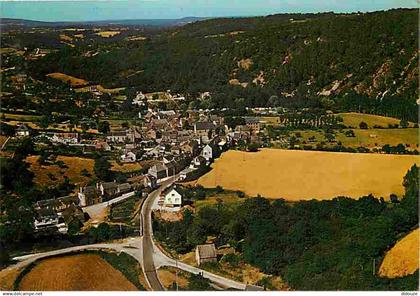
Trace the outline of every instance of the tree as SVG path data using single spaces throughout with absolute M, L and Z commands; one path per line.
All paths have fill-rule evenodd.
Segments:
M 248 146 L 248 151 L 251 152 L 257 152 L 260 146 L 258 143 L 250 143 Z
M 346 131 L 345 132 L 345 136 L 348 137 L 355 137 L 355 134 L 353 130 L 348 130 Z
M 113 175 L 110 169 L 112 167 L 111 166 L 108 160 L 104 157 L 100 157 L 95 159 L 94 168 L 94 170 L 96 177 L 100 180 L 108 182 L 112 180 Z
M 278 107 L 280 104 L 280 100 L 278 96 L 273 95 L 273 96 L 270 97 L 267 104 L 269 108 L 270 107 Z
M 68 232 L 70 235 L 74 235 L 78 233 L 83 225 L 83 224 L 79 219 L 75 218 L 76 219 L 72 219 L 68 224 Z
M 112 234 L 111 229 L 109 224 L 105 223 L 100 223 L 97 228 L 97 240 L 100 241 L 105 241 L 110 239 L 111 237 L 112 239 Z
M 187 290 L 192 291 L 206 291 L 213 290 L 211 286 L 210 285 L 210 281 L 202 276 L 201 274 L 196 275 L 194 274 L 190 274 L 189 280 L 188 282 L 188 286 Z
M 0 242 L 6 244 L 10 244 L 18 242 L 31 236 L 33 232 L 33 226 L 34 214 L 31 201 L 27 198 L 23 198 L 16 199 L 16 196 L 12 196 L 7 194 L 2 194 L 2 198 L 0 200 L 0 217 Z
M 368 129 L 368 124 L 365 122 L 363 121 L 359 123 L 359 128 L 362 129 Z
M 10 257 L 9 252 L 5 247 L 0 244 L 0 267 L 3 267 L 7 265 L 10 261 Z
M 50 118 L 49 117 L 44 115 L 45 116 L 42 116 L 38 124 L 40 127 L 45 129 L 48 128 L 48 127 L 51 122 Z
M 7 123 L 1 122 L 0 125 L 0 130 L 1 134 L 5 135 L 6 136 L 13 136 L 15 134 L 15 130 L 14 126 L 6 124 Z M 4 115 L 4 114 L 5 113 L 1 114 Z
M 409 125 L 407 120 L 401 120 L 400 122 L 400 126 L 403 128 L 407 128 Z
M 110 132 L 110 125 L 108 121 L 100 121 L 98 125 L 98 131 L 104 134 L 106 134 Z
M 398 196 L 395 194 L 390 194 L 390 201 L 393 203 L 398 203 L 399 201 L 398 200 Z

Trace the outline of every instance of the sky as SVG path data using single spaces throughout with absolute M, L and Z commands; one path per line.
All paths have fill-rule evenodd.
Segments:
M 14 18 L 47 21 L 88 21 L 134 19 L 170 19 L 195 16 L 200 17 L 258 16 L 279 13 L 322 12 L 328 11 L 341 12 L 373 11 L 404 7 L 409 8 L 419 8 L 419 0 L 79 0 L 75 1 L 61 0 L 33 0 L 29 1 L 13 0 L 0 0 L 0 16 L 6 18 Z

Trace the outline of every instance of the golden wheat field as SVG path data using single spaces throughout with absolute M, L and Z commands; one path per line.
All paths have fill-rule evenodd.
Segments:
M 419 228 L 411 232 L 402 239 L 390 250 L 386 254 L 382 263 L 380 267 L 379 274 L 381 276 L 391 278 L 401 277 L 412 274 L 419 269 L 419 252 L 420 248 L 419 237 Z
M 82 254 L 78 255 L 74 255 L 47 259 L 42 261 L 33 268 L 28 274 L 24 276 L 19 286 L 19 290 L 24 291 L 134 291 L 138 290 L 121 272 L 115 269 L 98 255 L 90 254 Z
M 62 73 L 52 73 L 45 75 L 48 77 L 59 80 L 65 83 L 70 83 L 72 87 L 73 86 L 82 86 L 88 84 L 88 81 L 85 80 L 80 78 L 75 77 Z
M 221 186 L 226 189 L 233 190 L 240 190 L 252 196 L 259 194 L 268 198 L 284 198 L 288 200 L 331 199 L 337 196 L 346 196 L 356 198 L 370 193 L 378 197 L 382 196 L 386 198 L 392 193 L 403 195 L 402 180 L 408 169 L 415 163 L 419 164 L 419 157 L 412 155 L 359 154 L 310 151 L 301 151 L 270 149 L 263 149 L 255 153 L 230 150 L 226 152 L 212 165 L 213 169 L 208 173 L 200 178 L 197 182 L 205 187 L 212 187 Z

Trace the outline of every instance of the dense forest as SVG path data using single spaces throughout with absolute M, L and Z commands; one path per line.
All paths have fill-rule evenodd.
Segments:
M 136 41 L 108 38 L 106 43 L 93 42 L 73 48 L 65 47 L 35 62 L 28 65 L 30 72 L 39 79 L 45 79 L 45 75 L 52 72 L 62 72 L 110 87 L 131 86 L 146 92 L 170 89 L 174 92 L 193 94 L 209 90 L 213 95 L 208 107 L 234 107 L 237 99 L 244 98 L 247 106 L 285 105 L 300 106 L 321 104 L 319 100 L 307 100 L 311 98 L 329 98 L 339 108 L 382 114 L 391 115 L 414 120 L 415 101 L 418 96 L 418 53 L 417 10 L 399 9 L 365 14 L 336 14 L 330 13 L 307 15 L 277 15 L 253 18 L 212 19 L 173 28 L 157 30 L 145 40 Z M 86 56 L 86 51 L 98 51 L 95 56 Z M 399 104 L 403 110 L 395 110 L 394 106 Z
M 404 178 L 405 195 L 390 202 L 371 196 L 364 196 L 357 200 L 345 197 L 338 197 L 332 200 L 320 201 L 316 200 L 288 203 L 282 199 L 272 201 L 259 197 L 246 199 L 243 203 L 231 205 L 220 202 L 215 206 L 204 207 L 196 213 L 186 212 L 184 220 L 179 222 L 165 222 L 154 220 L 155 237 L 179 253 L 184 253 L 191 250 L 198 244 L 204 243 L 208 236 L 216 237 L 216 245 L 230 244 L 239 252 L 244 260 L 270 274 L 281 275 L 293 289 L 302 290 L 418 290 L 418 273 L 399 279 L 385 279 L 377 276 L 377 271 L 384 254 L 396 241 L 418 225 L 418 196 L 419 190 L 418 167 L 413 165 Z M 201 189 L 193 194 L 186 195 L 195 199 L 205 197 Z

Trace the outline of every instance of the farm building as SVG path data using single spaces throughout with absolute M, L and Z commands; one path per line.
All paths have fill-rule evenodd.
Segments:
M 214 244 L 205 244 L 201 245 L 196 246 L 196 261 L 199 266 L 203 263 L 210 262 L 217 262 L 217 254 L 216 249 Z

